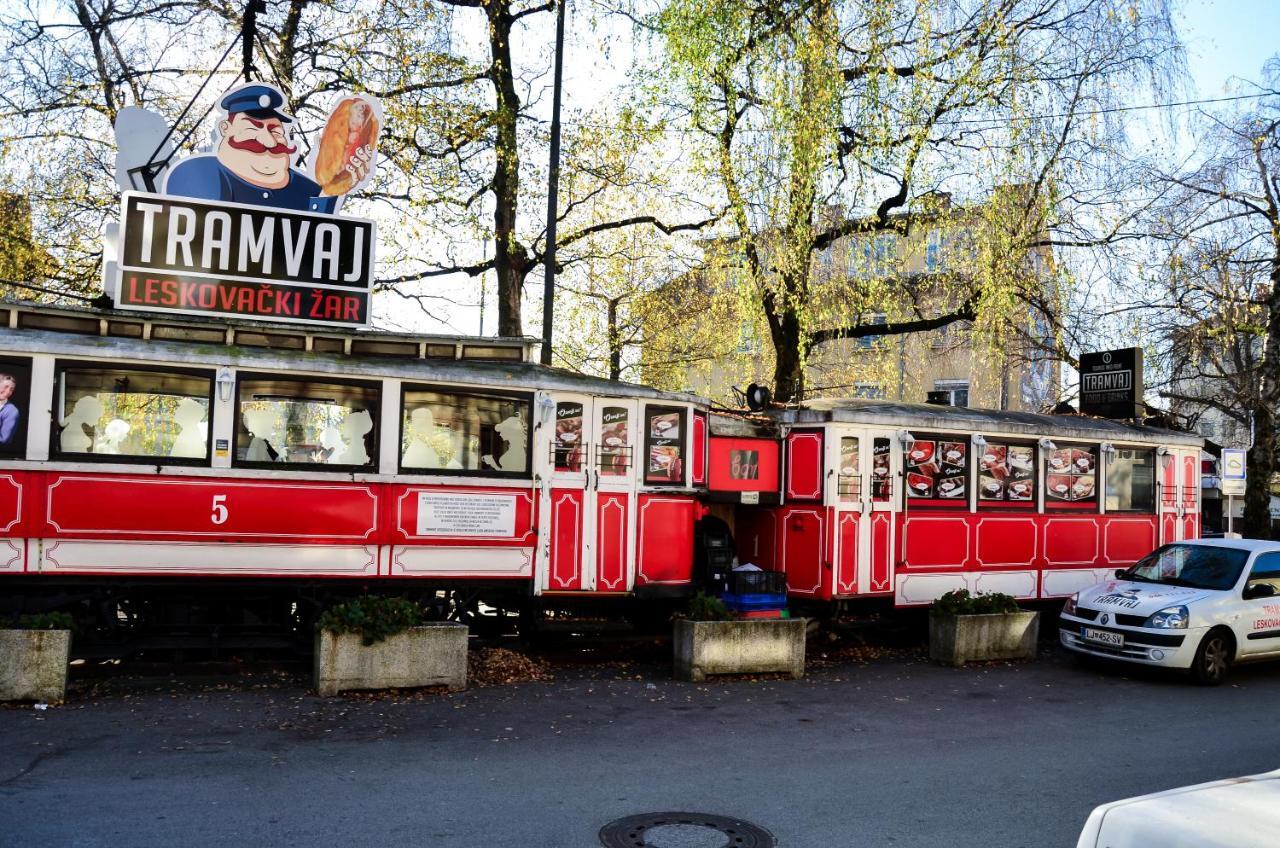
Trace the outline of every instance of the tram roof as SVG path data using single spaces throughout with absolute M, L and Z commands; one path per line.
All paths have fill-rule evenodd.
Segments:
M 54 329 L 25 329 L 17 321 L 0 323 L 9 327 L 0 337 L 0 351 L 81 358 L 220 367 L 224 365 L 242 369 L 323 374 L 352 379 L 396 378 L 430 384 L 434 383 L 502 390 L 552 390 L 600 396 L 635 397 L 706 405 L 706 400 L 689 393 L 663 391 L 639 384 L 603 379 L 529 361 L 508 361 L 487 359 L 386 356 L 373 353 L 338 353 L 281 349 L 232 343 L 131 338 Z M 253 322 L 215 322 L 205 319 L 190 326 L 233 328 L 250 334 L 282 330 L 338 338 L 456 343 L 465 352 L 465 345 L 537 345 L 536 339 L 457 336 L 414 336 L 376 331 L 337 330 Z M 177 316 L 44 305 L 0 301 L 0 319 L 6 309 L 38 310 L 42 314 L 66 314 L 95 320 L 144 319 L 174 326 Z
M 999 433 L 1021 436 L 1042 436 L 1159 444 L 1177 444 L 1201 447 L 1204 439 L 1195 434 L 1081 415 L 1055 415 L 902 402 L 878 399 L 848 398 L 820 398 L 807 401 L 800 407 L 769 410 L 764 413 L 781 423 L 796 425 L 834 422 L 957 431 L 979 433 Z

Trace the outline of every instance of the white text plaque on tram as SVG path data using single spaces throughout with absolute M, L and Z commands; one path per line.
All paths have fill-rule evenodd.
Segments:
M 468 537 L 512 537 L 515 531 L 516 496 L 503 494 L 423 492 L 418 493 L 417 536 Z

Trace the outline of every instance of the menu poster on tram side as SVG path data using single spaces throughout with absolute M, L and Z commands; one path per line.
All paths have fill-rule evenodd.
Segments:
M 954 500 L 965 499 L 965 483 L 967 475 L 968 443 L 958 440 L 925 441 L 917 439 L 908 446 L 905 452 L 907 468 L 907 488 L 909 496 L 913 498 Z
M 30 409 L 30 388 L 31 360 L 3 357 L 0 361 L 0 456 L 25 456 Z
M 887 500 L 891 497 L 893 485 L 891 470 L 891 449 L 890 440 L 886 438 L 875 438 L 873 442 L 872 459 L 872 497 L 876 500 Z
M 647 453 L 647 463 L 645 471 L 645 482 L 649 483 L 678 485 L 683 482 L 683 450 L 684 412 L 678 409 L 655 407 L 648 407 L 646 411 L 647 421 L 646 435 Z
M 629 412 L 627 408 L 606 406 L 602 409 L 601 418 L 600 454 L 598 459 L 599 473 L 615 476 L 625 474 L 629 466 Z
M 555 469 L 559 471 L 579 472 L 582 468 L 583 462 L 583 427 L 584 421 L 583 417 L 584 405 L 578 402 L 559 402 L 556 406 L 556 422 L 554 452 Z
M 1034 469 L 1034 449 L 1030 446 L 987 443 L 983 448 L 979 464 L 978 496 L 981 501 L 1033 501 L 1035 496 Z
M 1096 457 L 1092 449 L 1074 448 L 1059 448 L 1050 452 L 1048 459 L 1048 472 L 1046 478 L 1046 498 L 1054 502 L 1083 505 L 1096 502 L 1095 470 L 1096 466 Z

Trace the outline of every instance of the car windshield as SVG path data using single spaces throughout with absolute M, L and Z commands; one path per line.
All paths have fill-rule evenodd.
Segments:
M 1122 578 L 1148 582 L 1153 582 L 1204 589 L 1221 590 L 1231 589 L 1237 581 L 1248 557 L 1248 551 L 1225 547 L 1178 544 L 1163 546 L 1140 560 L 1122 574 Z

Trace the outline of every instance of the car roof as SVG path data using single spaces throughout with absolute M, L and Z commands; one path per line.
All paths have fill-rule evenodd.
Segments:
M 1196 546 L 1229 548 L 1251 552 L 1266 551 L 1280 551 L 1280 542 L 1257 539 L 1199 539 L 1180 542 L 1175 543 Z

